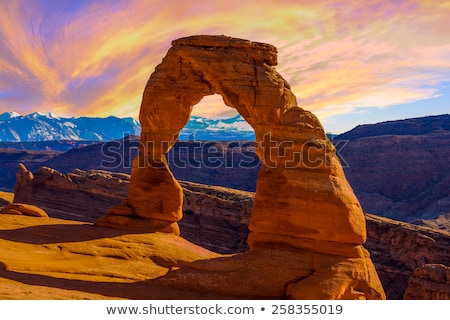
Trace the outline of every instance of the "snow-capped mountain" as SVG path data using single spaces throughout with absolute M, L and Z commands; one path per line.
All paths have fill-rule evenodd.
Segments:
M 15 112 L 5 112 L 7 113 L 0 114 L 0 122 L 2 121 L 6 121 L 16 117 L 18 117 L 21 115 Z
M 181 129 L 179 140 L 216 140 L 220 141 L 233 140 L 254 140 L 255 136 L 254 131 L 250 125 L 239 114 L 234 117 L 225 119 L 212 119 L 196 116 L 191 116 L 190 120 L 182 130 Z
M 140 127 L 138 122 L 132 118 L 119 118 L 115 117 L 99 118 L 86 117 L 70 118 L 60 117 L 51 113 L 46 114 L 37 112 L 24 116 L 14 112 L 0 113 L 0 142 L 7 142 L 42 141 L 57 140 L 81 140 L 104 141 L 122 138 L 126 135 L 140 135 Z
M 24 116 L 14 112 L 0 113 L 0 142 L 16 142 L 62 140 L 91 141 L 104 141 L 120 139 L 128 135 L 139 135 L 141 130 L 139 122 L 132 118 L 119 118 L 111 116 L 106 118 L 97 118 L 87 117 L 71 118 L 61 117 L 51 113 L 41 113 L 37 112 Z M 196 116 L 192 116 L 190 120 L 182 130 L 179 137 L 180 140 L 254 140 L 254 131 L 246 121 L 239 115 L 234 117 L 225 119 L 212 119 Z

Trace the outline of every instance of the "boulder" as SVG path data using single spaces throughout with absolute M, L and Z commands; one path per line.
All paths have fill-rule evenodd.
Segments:
M 33 205 L 18 203 L 12 203 L 3 208 L 1 212 L 0 213 L 5 214 L 22 215 L 38 217 L 48 217 L 48 214 L 42 209 Z

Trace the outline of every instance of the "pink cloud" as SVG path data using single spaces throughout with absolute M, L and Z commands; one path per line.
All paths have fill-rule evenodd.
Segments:
M 0 15 L 0 93 L 9 93 L 0 96 L 0 111 L 51 111 L 67 115 L 137 115 L 144 86 L 155 66 L 160 62 L 173 39 L 192 34 L 222 34 L 271 43 L 278 47 L 280 65 L 276 68 L 291 84 L 300 105 L 324 117 L 349 112 L 366 107 L 386 107 L 395 104 L 430 98 L 439 94 L 439 86 L 449 78 L 450 70 L 450 19 L 450 4 L 442 1 L 376 1 L 372 2 L 336 1 L 332 3 L 317 1 L 216 1 L 182 2 L 173 0 L 159 1 L 75 2 L 76 10 L 59 1 L 41 3 L 24 1 L 2 1 Z M 220 98 L 194 108 L 196 114 L 230 113 Z

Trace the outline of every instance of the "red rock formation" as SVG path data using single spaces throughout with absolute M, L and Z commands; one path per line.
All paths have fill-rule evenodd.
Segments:
M 450 268 L 441 264 L 426 264 L 416 269 L 410 279 L 403 299 L 414 300 L 450 300 Z
M 286 81 L 271 67 L 276 64 L 276 48 L 270 45 L 222 36 L 194 36 L 173 41 L 172 47 L 150 78 L 145 89 L 141 107 L 140 120 L 142 127 L 141 145 L 145 146 L 141 154 L 134 162 L 128 202 L 136 216 L 148 219 L 164 220 L 171 222 L 180 220 L 182 204 L 181 188 L 167 167 L 164 156 L 173 145 L 179 132 L 188 120 L 192 107 L 206 95 L 217 93 L 222 95 L 226 104 L 237 109 L 255 130 L 258 144 L 257 152 L 263 163 L 259 176 L 254 208 L 250 224 L 251 235 L 248 242 L 256 247 L 258 243 L 279 242 L 315 250 L 336 251 L 331 242 L 359 245 L 365 242 L 365 222 L 359 203 L 345 178 L 334 148 L 325 135 L 321 125 L 315 116 L 297 106 L 295 97 Z M 317 246 L 318 241 L 325 242 Z M 310 218 L 314 211 L 314 219 Z M 278 197 L 273 197 L 275 191 Z
M 84 171 L 76 169 L 71 173 L 67 174 L 63 174 L 53 169 L 46 167 L 41 167 L 34 175 L 22 165 L 20 165 L 17 173 L 14 202 L 33 204 L 46 210 L 51 216 L 55 217 L 88 221 L 94 221 L 104 214 L 107 207 L 113 206 L 119 204 L 121 200 L 127 196 L 129 181 L 129 175 L 98 170 Z
M 48 217 L 47 213 L 43 210 L 42 209 L 32 205 L 19 203 L 12 203 L 3 208 L 0 212 L 2 214 L 23 215 L 37 217 Z
M 255 130 L 257 145 L 256 152 L 263 163 L 259 173 L 253 210 L 249 225 L 250 233 L 248 240 L 251 250 L 264 249 L 275 244 L 290 246 L 325 256 L 305 265 L 308 276 L 292 283 L 286 288 L 288 297 L 298 299 L 305 298 L 316 299 L 385 298 L 384 293 L 368 253 L 362 246 L 366 239 L 365 220 L 359 203 L 345 177 L 334 147 L 327 138 L 319 121 L 314 115 L 297 106 L 295 95 L 291 91 L 289 85 L 273 67 L 277 62 L 277 49 L 271 45 L 223 36 L 193 36 L 172 41 L 172 47 L 150 77 L 144 92 L 140 111 L 141 133 L 141 153 L 133 162 L 131 182 L 127 201 L 118 207 L 111 208 L 106 216 L 99 220 L 99 224 L 126 228 L 141 225 L 144 218 L 147 230 L 179 233 L 175 223 L 182 219 L 182 188 L 170 171 L 165 156 L 176 142 L 179 132 L 187 122 L 193 107 L 206 95 L 221 94 L 225 104 L 236 109 Z M 339 258 L 328 260 L 326 255 L 332 255 Z

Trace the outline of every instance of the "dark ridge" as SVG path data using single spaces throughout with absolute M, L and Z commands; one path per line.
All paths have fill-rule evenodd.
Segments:
M 382 122 L 374 124 L 360 125 L 345 133 L 339 135 L 334 138 L 336 140 L 352 140 L 356 139 L 376 136 L 395 135 L 421 135 L 430 133 L 436 131 L 450 131 L 450 114 L 442 114 L 444 115 L 431 116 L 393 121 Z

